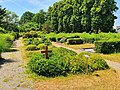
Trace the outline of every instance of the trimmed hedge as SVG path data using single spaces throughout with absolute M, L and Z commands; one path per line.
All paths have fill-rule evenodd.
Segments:
M 72 39 L 67 39 L 67 44 L 73 45 L 74 44 L 83 44 L 83 40 L 80 38 L 70 38 Z
M 95 51 L 98 53 L 110 54 L 111 53 L 116 53 L 120 52 L 120 39 L 110 39 L 106 41 L 105 40 L 97 41 L 95 43 Z
M 28 45 L 26 48 L 26 50 L 30 51 L 35 50 L 37 50 L 37 46 L 35 45 Z

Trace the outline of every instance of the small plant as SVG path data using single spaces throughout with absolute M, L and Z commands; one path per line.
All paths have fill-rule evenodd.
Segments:
M 45 44 L 39 44 L 37 47 L 38 50 L 41 50 L 45 48 Z

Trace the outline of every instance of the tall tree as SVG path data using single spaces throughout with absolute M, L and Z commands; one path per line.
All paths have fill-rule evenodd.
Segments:
M 19 18 L 16 13 L 12 12 L 8 10 L 6 12 L 6 16 L 4 18 L 4 23 L 5 21 L 4 25 L 4 29 L 7 31 L 18 31 L 17 27 L 18 25 L 19 19 L 17 18 Z
M 32 19 L 34 23 L 35 22 L 39 24 L 43 24 L 46 20 L 46 12 L 45 12 L 42 10 L 40 10 L 38 14 L 37 12 Z
M 60 1 L 53 4 L 53 6 L 48 9 L 49 19 L 52 26 L 52 29 L 56 32 L 91 32 L 89 33 L 93 32 L 98 33 L 100 31 L 104 32 L 108 32 L 112 30 L 114 23 L 115 18 L 116 20 L 116 16 L 114 16 L 114 12 L 119 8 L 117 8 L 115 0 L 60 0 Z
M 27 11 L 24 13 L 23 14 L 20 19 L 20 24 L 22 25 L 28 22 L 31 22 L 33 17 L 34 17 L 34 14 L 31 12 Z
M 2 8 L 1 4 L 0 7 L 0 27 L 2 27 L 4 22 L 3 23 L 4 18 L 6 15 L 6 9 L 4 8 Z

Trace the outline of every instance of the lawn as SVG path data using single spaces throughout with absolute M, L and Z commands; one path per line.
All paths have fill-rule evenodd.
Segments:
M 68 47 L 78 50 L 76 49 L 87 48 L 94 48 L 96 46 L 93 44 L 85 43 L 87 44 L 83 44 L 73 45 L 67 45 Z
M 48 78 L 50 79 L 44 80 L 38 79 L 35 84 L 35 90 L 119 90 L 120 88 L 120 71 L 116 72 L 116 71 L 111 69 L 109 70 L 99 71 L 92 73 L 94 74 L 90 76 L 82 75 L 73 75 L 66 77 Z
M 120 64 L 120 53 L 116 53 L 118 54 L 101 54 L 102 57 L 108 60 L 115 61 L 115 62 L 119 62 Z

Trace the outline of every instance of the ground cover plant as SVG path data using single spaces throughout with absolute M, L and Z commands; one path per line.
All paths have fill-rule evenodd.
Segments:
M 32 72 L 42 76 L 50 77 L 63 76 L 67 76 L 68 74 L 85 73 L 88 68 L 88 73 L 95 72 L 93 71 L 100 70 L 104 70 L 109 68 L 109 67 L 103 58 L 98 55 L 94 54 L 86 53 L 82 53 L 79 55 L 78 56 L 75 52 L 62 48 L 56 48 L 52 50 L 54 51 L 53 52 L 49 54 L 49 59 L 45 59 L 45 58 L 44 54 L 41 54 L 36 52 L 32 52 L 28 55 L 30 59 L 30 62 L 28 63 L 28 67 Z M 87 62 L 87 60 L 84 55 L 87 54 L 90 56 L 88 60 Z M 88 67 L 86 68 L 86 64 L 88 63 Z

